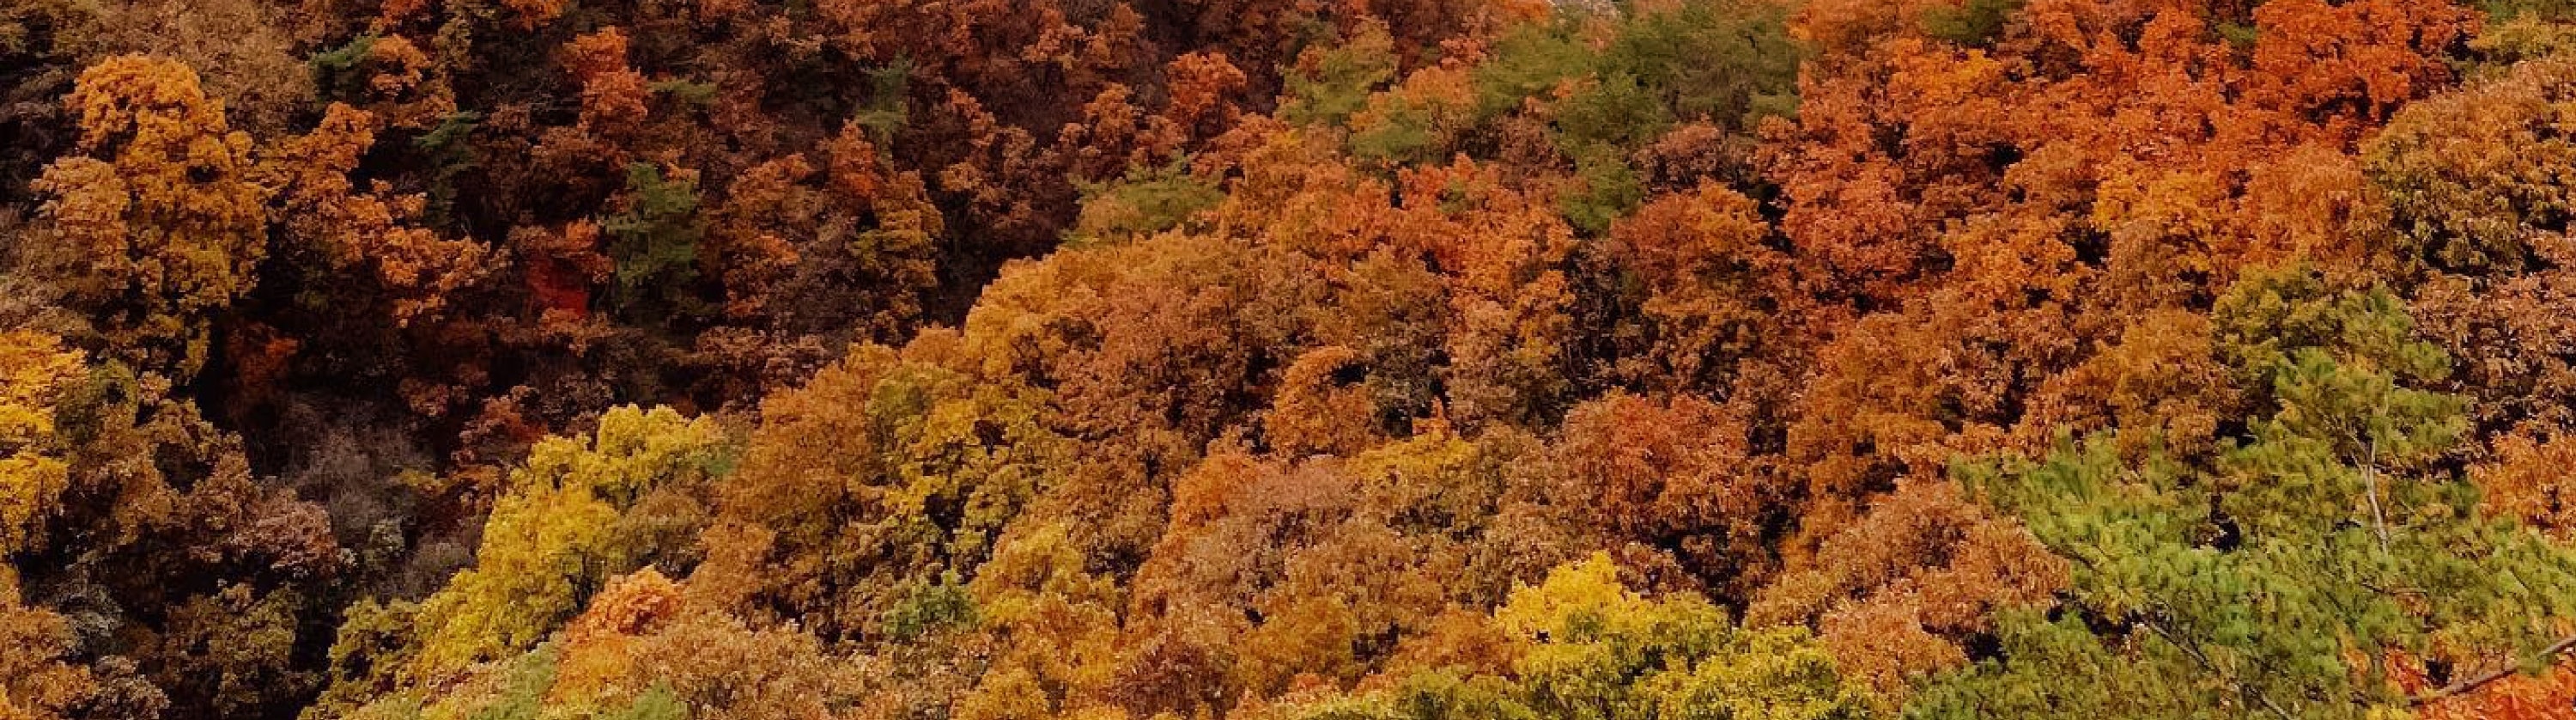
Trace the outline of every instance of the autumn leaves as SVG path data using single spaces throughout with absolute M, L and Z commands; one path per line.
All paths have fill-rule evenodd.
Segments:
M 302 133 L 240 124 L 205 57 L 88 54 L 50 33 L 0 34 L 2 82 L 63 85 L 62 138 L 28 175 L 0 319 L 0 638 L 0 713 L 47 717 L 1192 718 L 2523 717 L 2564 710 L 2576 673 L 2551 668 L 2576 616 L 2564 472 L 2576 426 L 2565 118 L 2575 82 L 2550 8 L 2404 1 L 1662 0 L 1551 8 L 1519 3 L 320 2 L 273 12 L 309 38 L 310 97 L 260 100 Z

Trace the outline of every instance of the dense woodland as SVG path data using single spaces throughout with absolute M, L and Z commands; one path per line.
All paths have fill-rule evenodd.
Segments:
M 1862 718 L 2576 718 L 2576 85 L 2576 0 L 0 0 L 0 719 L 491 720 L 1852 720 Z

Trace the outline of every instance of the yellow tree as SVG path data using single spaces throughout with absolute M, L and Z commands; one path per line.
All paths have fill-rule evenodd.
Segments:
M 58 393 L 76 377 L 80 362 L 79 354 L 63 349 L 58 338 L 32 331 L 0 332 L 0 562 L 33 545 L 56 498 L 68 485 L 68 468 L 57 444 L 54 408 Z
M 685 519 L 694 514 L 687 493 L 723 464 L 725 437 L 710 419 L 687 419 L 664 407 L 647 411 L 629 406 L 603 415 L 595 438 L 551 438 L 537 445 L 495 506 L 482 538 L 477 567 L 458 573 L 446 587 L 422 602 L 415 624 L 419 645 L 414 678 L 440 680 L 475 663 L 504 658 L 533 646 L 582 607 L 609 577 L 659 559 L 658 554 L 695 534 Z
M 728 594 L 755 620 L 794 619 L 833 641 L 909 640 L 934 618 L 905 609 L 948 591 L 989 556 L 1001 531 L 1032 497 L 1051 488 L 1074 447 L 1038 423 L 1041 398 L 1014 384 L 984 382 L 929 361 L 930 351 L 898 352 L 878 346 L 858 346 L 847 359 L 820 372 L 804 388 L 772 396 L 762 407 L 762 425 L 749 436 L 741 469 L 721 492 L 707 548 L 711 559 L 694 576 L 705 592 Z M 937 343 L 927 334 L 920 349 Z
M 0 565 L 0 646 L 9 649 L 0 653 L 0 718 L 15 720 L 55 720 L 66 716 L 66 712 L 89 698 L 96 689 L 89 671 L 60 661 L 75 641 L 68 623 L 57 614 L 20 605 L 14 572 Z
M 192 69 L 174 60 L 128 54 L 104 60 L 83 73 L 65 103 L 79 116 L 78 152 L 49 166 L 34 187 L 49 198 L 42 209 L 33 274 L 58 287 L 70 307 L 87 315 L 109 355 L 152 370 L 167 369 L 191 377 L 208 356 L 209 318 L 253 287 L 255 266 L 263 255 L 266 191 L 252 180 L 249 135 L 229 130 L 221 102 L 206 95 Z
M 72 640 L 67 624 L 57 614 L 20 605 L 16 570 L 10 559 L 36 542 L 58 496 L 68 486 L 68 468 L 58 449 L 53 406 L 62 388 L 76 377 L 80 355 L 63 349 L 58 338 L 32 331 L 0 332 L 0 646 L 10 650 L 0 653 L 0 718 L 50 720 L 91 692 L 88 672 L 58 661 Z

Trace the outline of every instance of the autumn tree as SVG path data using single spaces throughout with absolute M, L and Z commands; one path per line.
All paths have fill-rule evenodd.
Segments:
M 262 156 L 257 172 L 262 184 L 276 192 L 272 214 L 283 225 L 279 247 L 307 277 L 300 284 L 326 293 L 345 274 L 374 280 L 369 292 L 337 292 L 332 304 L 379 305 L 394 325 L 406 325 L 442 310 L 450 297 L 493 268 L 489 250 L 475 242 L 443 237 L 423 225 L 426 196 L 397 193 L 381 181 L 362 189 L 348 177 L 372 148 L 383 122 L 371 113 L 334 102 L 311 133 L 273 144 Z
M 1596 557 L 1553 570 L 1543 584 L 1515 589 L 1510 601 L 1495 611 L 1494 620 L 1506 634 L 1525 644 L 1512 672 L 1529 693 L 1529 707 L 1543 717 L 1681 718 L 1714 709 L 1725 714 L 1814 718 L 1864 717 L 1866 713 L 1853 688 L 1843 685 L 1830 659 L 1799 629 L 1752 630 L 1732 627 L 1719 609 L 1691 596 L 1646 599 L 1621 586 L 1607 558 Z
M 205 95 L 192 70 L 171 60 L 122 55 L 93 66 L 66 100 L 80 115 L 79 154 L 51 164 L 35 187 L 49 198 L 44 208 L 46 249 L 30 272 L 59 286 L 67 303 L 92 320 L 102 350 L 111 356 L 184 378 L 195 375 L 210 353 L 210 319 L 252 288 L 256 265 L 266 250 L 262 228 L 267 191 L 253 181 L 250 136 L 228 130 L 221 101 Z
M 1513 536 L 1510 524 L 1497 517 L 1513 483 L 1503 468 L 1522 449 L 1505 442 L 1471 443 L 1440 430 L 1342 459 L 1316 458 L 1294 464 L 1266 462 L 1234 452 L 1216 452 L 1178 480 L 1169 529 L 1130 585 L 1128 635 L 1138 644 L 1121 676 L 1135 712 L 1176 711 L 1211 703 L 1222 709 L 1237 695 L 1269 696 L 1290 688 L 1300 676 L 1349 683 L 1386 666 L 1399 654 L 1398 640 L 1424 634 L 1450 606 L 1482 607 L 1499 601 L 1509 579 L 1536 575 L 1547 552 L 1515 554 L 1514 543 L 1543 544 L 1540 537 Z
M 415 713 L 425 717 L 474 717 L 497 713 L 570 714 L 643 720 L 696 717 L 715 718 L 832 717 L 834 706 L 850 702 L 851 666 L 825 655 L 819 639 L 790 627 L 757 629 L 691 600 L 687 588 L 650 567 L 611 579 L 545 643 L 501 661 L 478 666 L 439 693 L 414 692 L 359 709 L 347 717 L 379 717 L 389 713 Z
M 1762 217 L 1759 201 L 1713 182 L 1657 198 L 1614 226 L 1606 244 L 1582 258 L 1588 284 L 1611 287 L 1586 293 L 1585 299 L 1609 304 L 1599 312 L 1616 313 L 1615 327 L 1586 332 L 1614 344 L 1613 378 L 1632 387 L 1659 390 L 1689 390 L 1731 395 L 1759 393 L 1780 375 L 1796 371 L 1808 334 L 1800 323 L 1828 320 L 1799 316 L 1825 314 L 1798 285 L 1798 264 L 1772 246 L 1774 228 Z
M 314 594 L 346 568 L 324 510 L 254 479 L 236 440 L 213 427 L 157 377 L 138 378 L 118 362 L 90 365 L 36 333 L 14 336 L 13 454 L 9 461 L 8 586 L 42 588 L 48 602 L 69 605 L 87 629 L 77 657 L 94 661 L 103 712 L 155 712 L 165 706 L 184 713 L 275 714 L 293 706 L 314 684 L 295 656 L 310 636 L 303 628 L 323 611 Z
M 13 568 L 0 567 L 0 638 L 10 642 L 11 651 L 0 657 L 0 691 L 0 712 L 10 717 L 43 720 L 72 717 L 74 710 L 88 701 L 97 689 L 87 669 L 65 662 L 76 640 L 70 624 L 59 615 L 22 604 L 21 591 Z
M 297 0 L 30 0 L 0 10 L 0 136 L 0 256 L 0 640 L 0 716 L 286 718 L 1202 718 L 2513 717 L 2566 711 L 2572 672 L 2567 463 L 2576 461 L 2560 114 L 2574 32 L 2563 0 L 1803 0 L 1140 2 L 1129 0 Z
M 1690 395 L 1653 399 L 1614 393 L 1571 409 L 1550 452 L 1553 468 L 1545 489 L 1552 505 L 1582 509 L 1567 520 L 1596 534 L 1593 541 L 1614 548 L 1652 549 L 1713 594 L 1736 600 L 1767 581 L 1778 565 L 1769 548 L 1787 523 L 1788 487 L 1751 457 L 1747 423 L 1727 408 Z
M 148 54 L 176 61 L 196 70 L 209 97 L 222 98 L 235 128 L 264 137 L 284 131 L 308 111 L 314 96 L 314 85 L 304 65 L 292 14 L 277 6 L 224 0 L 118 0 L 97 4 L 98 20 L 90 40 L 97 60 L 111 54 Z
M 1811 566 L 1787 573 L 1761 591 L 1744 610 L 1747 624 L 1814 626 L 1848 681 L 1871 690 L 1877 708 L 1892 709 L 1903 704 L 1918 682 L 1969 663 L 1971 646 L 1993 632 L 1995 615 L 2046 606 L 2068 582 L 2068 565 L 2013 521 L 1976 505 L 1957 484 L 1938 479 L 1909 479 L 1870 508 L 1866 516 L 1822 543 Z
M 1072 447 L 1042 423 L 1037 393 L 1006 384 L 984 383 L 929 358 L 915 359 L 882 346 L 857 348 L 849 357 L 816 375 L 805 387 L 776 395 L 763 405 L 762 426 L 752 433 L 735 477 L 719 492 L 708 567 L 699 570 L 751 618 L 798 621 L 829 639 L 875 643 L 903 639 L 895 612 L 907 599 L 938 584 L 968 582 L 1025 505 L 1058 486 Z M 921 352 L 938 339 L 925 337 Z
M 45 534 L 48 521 L 59 509 L 59 496 L 68 488 L 70 479 L 58 430 L 55 408 L 60 396 L 79 378 L 81 356 L 64 348 L 58 338 L 33 331 L 15 331 L 0 335 L 0 376 L 6 376 L 6 395 L 0 395 L 0 440 L 8 449 L 8 455 L 0 458 L 0 559 L 8 559 L 35 546 Z
M 627 406 L 602 415 L 596 435 L 588 438 L 552 438 L 533 449 L 526 464 L 514 471 L 485 528 L 475 567 L 457 574 L 447 586 L 421 603 L 414 629 L 417 654 L 407 676 L 416 682 L 437 682 L 477 662 L 506 658 L 536 644 L 587 600 L 614 573 L 660 563 L 683 564 L 691 531 L 704 521 L 708 478 L 723 471 L 729 455 L 722 432 L 708 419 L 689 420 L 664 407 L 648 411 Z
M 787 335 L 827 337 L 826 342 L 894 341 L 921 321 L 929 291 L 937 285 L 935 250 L 947 227 L 920 174 L 895 169 L 881 146 L 868 140 L 866 127 L 853 123 L 816 147 L 816 156 L 792 155 L 758 165 L 734 181 L 721 206 L 709 208 L 708 254 L 723 271 L 724 313 L 727 318 Z
M 2528 170 L 2576 147 L 2547 115 L 2567 90 L 2573 67 L 2564 58 L 2532 60 L 2448 94 L 2411 105 L 2367 149 L 2371 178 L 2385 193 L 2395 232 L 2391 249 L 2423 280 L 2409 292 L 2414 313 L 2422 319 L 2427 336 L 2460 359 L 2462 388 L 2478 400 L 2473 411 L 2483 431 L 2525 430 L 2547 436 L 2575 425 L 2563 402 L 2576 378 L 2560 339 L 2570 335 L 2558 309 L 2570 302 L 2563 279 L 2576 250 L 2564 235 L 2567 186 Z
M 1119 718 L 1117 677 L 1122 589 L 1116 578 L 1086 568 L 1084 548 L 1077 545 L 1068 520 L 1048 519 L 1018 524 L 996 544 L 992 558 L 977 568 L 966 599 L 972 606 L 971 628 L 990 649 L 990 666 L 950 705 L 958 717 L 977 720 L 1065 717 Z
M 18 139 L 0 158 L 0 192 L 14 198 L 29 198 L 28 187 L 44 166 L 72 148 L 76 132 L 75 121 L 56 100 L 69 91 L 93 48 L 89 38 L 99 18 L 98 8 L 64 0 L 18 3 L 0 11 L 0 51 L 0 96 L 12 104 L 13 110 L 0 118 L 0 131 Z
M 74 637 L 64 619 L 50 611 L 25 605 L 15 556 L 36 546 L 45 534 L 48 520 L 59 510 L 59 497 L 70 481 L 56 431 L 53 408 L 60 393 L 76 378 L 81 357 L 63 348 L 57 338 L 31 331 L 0 333 L 0 376 L 6 376 L 6 392 L 0 392 L 0 442 L 5 442 L 10 454 L 0 458 L 0 635 L 6 635 L 13 650 L 0 660 L 0 674 L 12 679 L 0 684 L 0 714 L 41 720 L 60 717 L 94 691 L 89 672 L 66 661 Z
M 1415 719 L 1572 717 L 1608 720 L 1701 717 L 1863 718 L 1871 716 L 1859 693 L 1839 680 L 1832 662 L 1802 629 L 1752 630 L 1732 626 L 1721 609 L 1693 596 L 1645 597 L 1624 587 L 1608 557 L 1599 555 L 1551 570 L 1543 583 L 1515 588 L 1508 603 L 1494 610 L 1490 622 L 1509 641 L 1514 656 L 1507 671 L 1489 675 L 1451 669 L 1405 677 L 1391 688 L 1349 695 L 1311 694 L 1253 714 L 1263 718 L 1383 717 Z

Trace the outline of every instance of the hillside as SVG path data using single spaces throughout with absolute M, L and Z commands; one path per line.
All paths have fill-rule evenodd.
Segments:
M 2576 5 L 2528 0 L 7 0 L 0 21 L 0 720 L 1039 720 L 1811 720 L 1995 718 L 2576 718 Z

